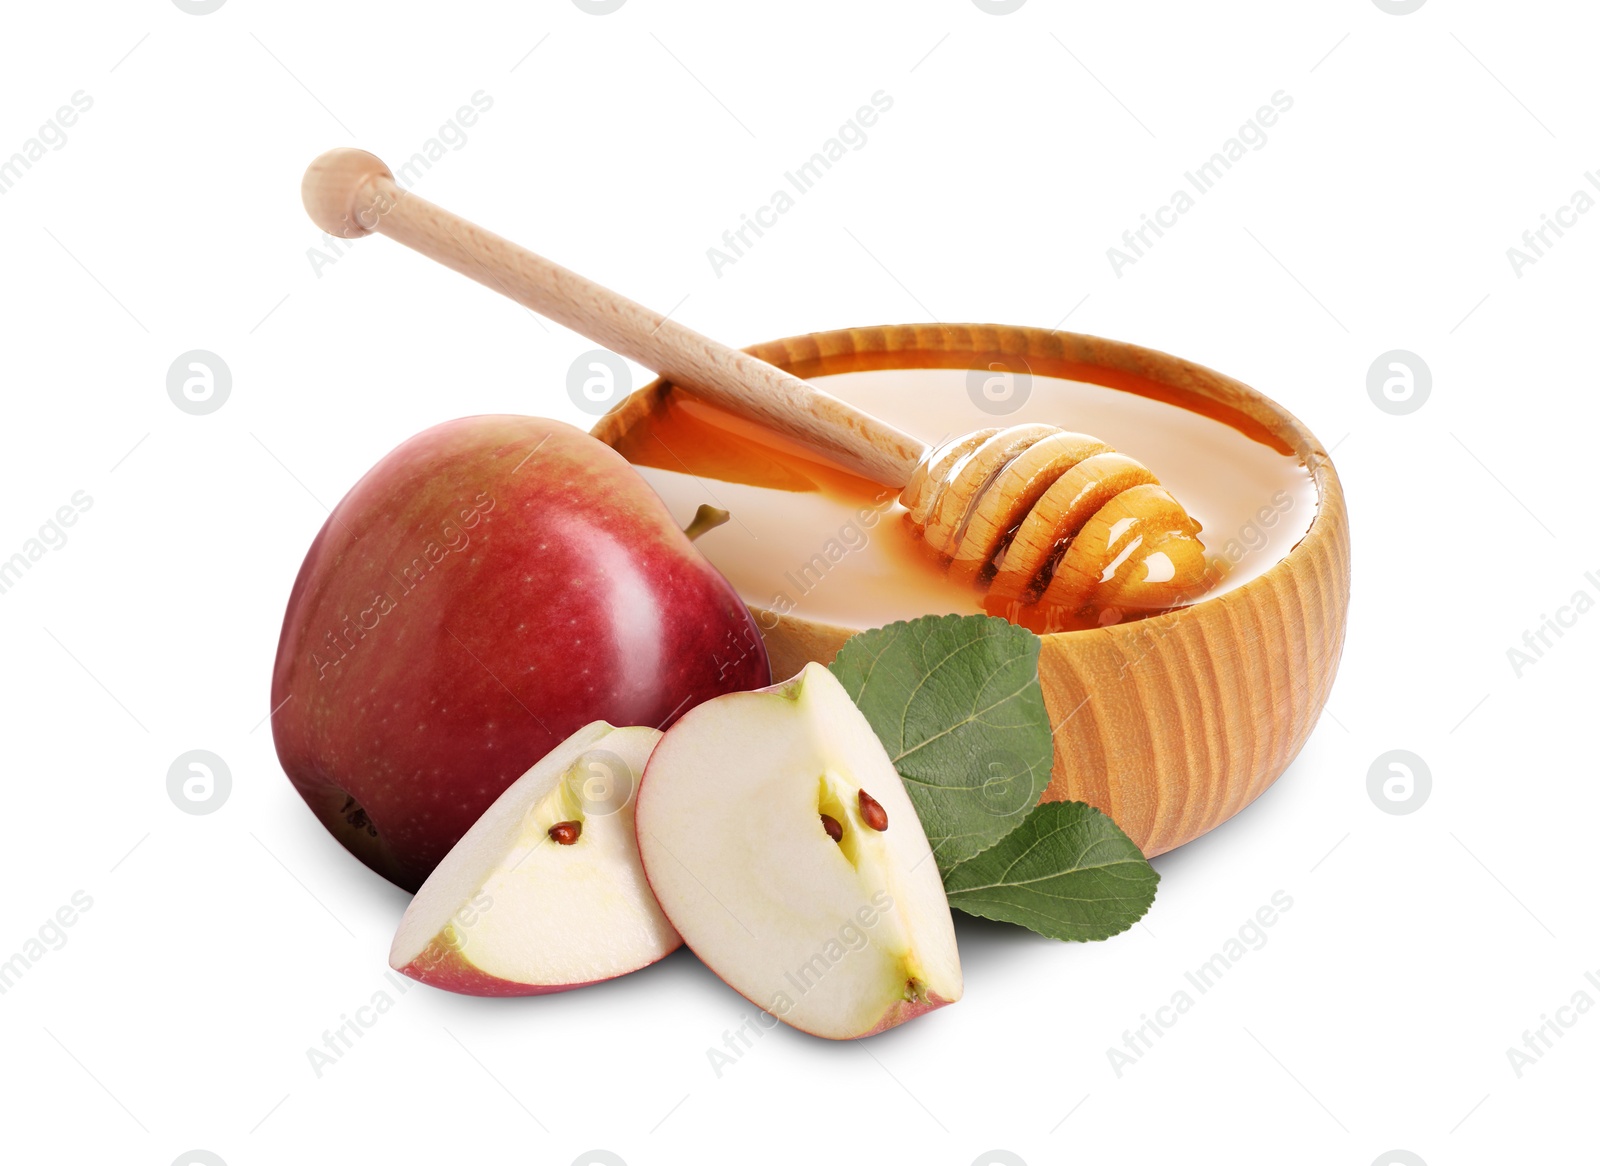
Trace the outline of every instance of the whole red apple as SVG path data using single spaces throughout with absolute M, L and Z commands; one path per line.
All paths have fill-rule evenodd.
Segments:
M 336 507 L 311 546 L 291 592 L 275 664 L 271 694 L 274 739 L 282 767 L 318 818 L 345 846 L 381 875 L 413 892 L 498 794 L 554 746 L 589 721 L 662 727 L 709 697 L 770 684 L 768 660 L 753 619 L 728 582 L 697 552 L 649 486 L 619 454 L 588 434 L 559 422 L 520 416 L 476 416 L 443 423 L 406 441 L 366 474 Z

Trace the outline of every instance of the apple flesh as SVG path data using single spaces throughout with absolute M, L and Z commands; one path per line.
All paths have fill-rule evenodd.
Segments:
M 827 668 L 811 663 L 792 681 L 764 691 L 723 695 L 690 711 L 669 730 L 648 761 L 638 798 L 636 826 L 644 870 L 666 916 L 702 961 L 756 1006 L 804 1031 L 836 1040 L 870 1035 L 960 998 L 962 981 L 950 911 L 931 849 L 899 776 L 868 722 Z
M 467 832 L 425 882 L 404 915 L 390 953 L 390 966 L 416 980 L 455 992 L 486 996 L 532 995 L 559 991 L 624 975 L 662 959 L 682 942 L 652 896 L 639 861 L 633 821 L 633 795 L 646 761 L 662 733 L 649 728 L 615 728 L 598 721 L 579 730 L 514 782 Z
M 570 425 L 523 416 L 478 416 L 444 423 L 406 441 L 366 474 L 334 509 L 306 556 L 290 596 L 274 669 L 271 698 L 274 741 L 284 771 L 324 825 L 369 867 L 413 891 L 516 776 L 580 727 L 594 721 L 661 727 L 708 697 L 771 683 L 766 655 L 754 621 L 727 581 L 699 554 L 643 479 L 611 448 Z

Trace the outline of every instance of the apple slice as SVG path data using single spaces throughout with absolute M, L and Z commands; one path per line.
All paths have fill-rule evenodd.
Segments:
M 799 1029 L 834 1040 L 870 1035 L 960 998 L 962 981 L 950 910 L 930 846 L 899 776 L 872 728 L 831 672 L 813 662 L 791 681 L 768 689 L 720 696 L 694 708 L 670 729 L 648 761 L 635 812 L 639 848 L 649 882 L 667 916 L 703 962 L 755 1005 Z
M 404 914 L 390 953 L 391 966 L 416 980 L 455 992 L 488 996 L 530 995 L 553 992 L 614 978 L 651 964 L 677 948 L 681 941 L 653 899 L 640 864 L 633 823 L 633 794 L 648 757 L 663 734 L 651 728 L 617 728 L 597 720 L 568 737 L 507 788 L 452 849 L 424 883 Z

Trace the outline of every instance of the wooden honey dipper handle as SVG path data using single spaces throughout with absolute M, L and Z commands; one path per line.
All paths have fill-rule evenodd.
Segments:
M 302 192 L 306 209 L 320 229 L 341 239 L 381 233 L 503 294 L 535 312 L 657 372 L 694 395 L 783 434 L 878 483 L 903 488 L 927 450 L 922 442 L 760 359 L 717 342 L 402 189 L 382 160 L 364 151 L 340 148 L 315 159 L 304 177 Z

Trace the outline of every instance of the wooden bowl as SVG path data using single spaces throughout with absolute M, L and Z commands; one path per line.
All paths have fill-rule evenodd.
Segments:
M 1321 442 L 1292 415 L 1256 390 L 1214 371 L 1150 349 L 1079 334 L 1011 326 L 923 324 L 858 328 L 806 335 L 755 345 L 749 352 L 800 377 L 895 368 L 986 368 L 993 359 L 1021 356 L 1034 375 L 1085 381 L 1132 391 L 1215 417 L 1307 465 L 1319 498 L 1310 529 L 1289 554 L 1253 580 L 1182 610 L 1112 626 L 1041 636 L 1040 679 L 1055 730 L 1055 761 L 1045 800 L 1082 800 L 1107 811 L 1149 856 L 1169 851 L 1225 822 L 1261 794 L 1289 765 L 1316 724 L 1334 678 L 1343 643 L 1349 596 L 1349 530 L 1343 491 Z M 752 607 L 764 632 L 775 678 L 787 677 L 812 660 L 827 663 L 855 630 Z M 655 412 L 674 386 L 658 380 L 632 394 L 598 422 L 593 434 L 610 443 Z

